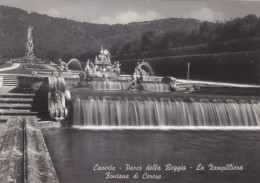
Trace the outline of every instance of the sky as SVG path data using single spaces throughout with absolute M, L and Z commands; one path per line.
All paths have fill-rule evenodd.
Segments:
M 238 17 L 242 17 L 248 14 L 254 14 L 260 17 L 260 0 L 256 1 L 246 1 L 210 0 L 206 1 L 190 0 L 189 1 L 185 0 L 180 1 L 172 0 L 0 0 L 0 5 L 15 7 L 23 9 L 29 12 L 36 12 L 40 14 L 46 14 L 55 17 L 71 19 L 76 21 L 103 24 L 126 24 L 132 22 L 148 21 L 153 20 L 172 17 L 175 18 L 195 18 L 204 21 L 227 20 Z

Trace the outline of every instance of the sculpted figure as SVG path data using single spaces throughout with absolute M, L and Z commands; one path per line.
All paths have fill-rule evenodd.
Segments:
M 60 59 L 59 59 L 57 67 L 58 73 L 59 78 L 61 76 L 63 72 L 68 71 L 68 67 L 67 64 Z
M 86 63 L 85 69 L 84 69 L 87 75 L 90 74 L 92 74 L 94 69 L 93 67 L 93 63 L 88 60 Z
M 138 62 L 137 61 L 137 66 L 135 68 L 134 74 L 139 75 L 140 75 L 139 69 L 140 65 L 139 67 L 140 63 Z
M 96 55 L 95 57 L 95 63 L 98 63 L 99 61 Z
M 174 78 L 173 77 L 169 83 L 171 91 L 177 91 L 178 89 L 176 82 L 176 79 Z
M 104 52 L 103 47 L 101 47 L 100 54 L 99 53 L 99 58 L 102 64 L 104 61 Z
M 142 73 L 136 74 L 136 72 L 134 72 L 130 80 L 129 79 L 130 84 L 128 88 L 128 89 L 133 90 L 137 90 L 141 91 L 144 90 L 142 83 L 143 81 L 143 75 Z
M 115 70 L 116 68 L 116 72 L 119 76 L 121 71 L 120 68 L 121 65 L 118 60 L 116 63 L 116 67 Z
M 137 77 L 134 73 L 131 78 L 129 80 L 130 85 L 129 85 L 128 89 L 131 89 L 129 90 L 134 89 L 136 88 L 137 81 Z

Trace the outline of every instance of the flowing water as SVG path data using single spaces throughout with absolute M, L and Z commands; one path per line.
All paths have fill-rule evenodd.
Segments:
M 125 81 L 92 81 L 91 84 L 94 90 L 127 90 L 130 84 L 129 82 Z M 170 87 L 169 84 L 162 83 L 156 82 L 157 83 L 148 82 L 144 82 L 143 85 L 144 90 L 147 91 L 165 92 L 169 92 L 170 91 Z
M 260 158 L 259 154 L 260 148 L 260 131 L 255 128 L 260 126 L 260 100 L 256 97 L 204 96 L 188 94 L 181 94 L 146 92 L 112 91 L 77 89 L 72 92 L 72 109 L 70 113 L 72 124 L 72 129 L 43 130 L 45 141 L 61 183 L 87 182 L 92 183 L 167 183 L 243 183 L 247 182 L 254 183 L 260 182 Z M 193 127 L 197 126 L 210 127 L 245 127 L 251 126 L 251 130 L 201 130 L 152 130 L 142 130 L 142 128 L 153 127 L 175 127 Z M 119 127 L 118 130 L 88 130 L 80 128 L 93 127 Z M 140 130 L 122 130 L 124 127 L 140 127 Z M 104 166 L 106 170 L 96 170 L 97 166 Z M 159 179 L 147 179 L 147 174 L 148 174 Z M 132 178 L 137 173 L 139 178 Z M 116 178 L 124 175 L 125 178 Z M 106 167 L 112 167 L 109 171 Z M 128 165 L 133 168 L 127 169 Z M 108 174 L 113 175 L 110 179 Z M 149 166 L 154 168 L 152 171 Z
M 95 93 L 86 94 L 85 96 L 80 95 L 76 95 L 73 100 L 73 125 L 78 126 L 260 126 L 260 103 L 256 100 L 246 100 L 239 98 L 234 99 L 226 97 L 225 99 L 221 99 L 216 96 L 214 96 L 209 99 L 201 97 L 199 98 L 190 98 L 186 101 L 180 97 L 174 97 L 169 94 L 166 96 L 156 95 L 138 94 L 131 97 L 129 93 L 125 93 L 110 95 L 103 93 L 97 97 Z

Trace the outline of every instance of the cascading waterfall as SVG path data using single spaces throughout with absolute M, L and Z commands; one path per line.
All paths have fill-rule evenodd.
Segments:
M 157 82 L 159 83 L 143 83 L 144 90 L 146 91 L 150 91 L 163 92 L 169 92 L 170 90 L 170 86 L 169 84 L 161 83 Z
M 129 82 L 119 81 L 95 81 L 91 82 L 91 87 L 92 85 L 93 89 L 98 90 L 126 90 L 129 86 Z
M 125 81 L 94 81 L 90 83 L 94 90 L 127 90 L 129 86 L 129 82 Z M 155 83 L 147 82 L 143 82 L 143 86 L 145 91 L 151 91 L 164 92 L 168 92 L 170 91 L 170 87 L 169 84 L 161 83 L 159 82 Z
M 83 98 L 76 96 L 73 101 L 73 125 L 82 126 L 260 126 L 260 102 L 253 100 L 249 101 L 228 99 L 224 100 L 214 99 L 190 99 L 189 102 L 179 98 L 163 97 L 144 97 L 138 96 L 134 97 L 122 96 L 115 97 L 107 96 L 95 97 L 97 96 L 90 96 Z

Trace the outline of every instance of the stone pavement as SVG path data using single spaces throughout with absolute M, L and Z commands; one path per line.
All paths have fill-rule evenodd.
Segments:
M 32 117 L 27 117 L 23 118 L 19 117 L 10 118 L 5 122 L 0 122 L 0 182 L 8 183 L 9 182 L 16 182 L 23 183 L 27 182 L 44 183 L 55 183 L 59 182 L 48 151 L 38 124 L 36 118 Z
M 0 86 L 0 95 L 6 94 L 10 92 L 11 91 L 17 87 L 15 86 Z

